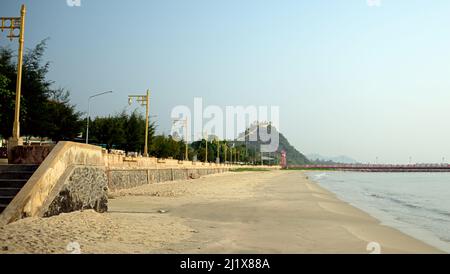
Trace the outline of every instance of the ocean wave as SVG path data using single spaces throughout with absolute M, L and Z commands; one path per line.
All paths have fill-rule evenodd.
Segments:
M 392 196 L 376 194 L 370 194 L 370 196 L 375 198 L 387 200 L 395 203 L 398 204 L 402 205 L 406 207 L 415 209 L 419 208 L 423 208 L 422 206 L 415 204 L 412 203 L 407 201 L 392 197 Z
M 446 219 L 439 219 L 441 220 L 450 221 L 450 212 L 435 208 L 427 207 L 423 205 L 414 204 L 410 202 L 390 196 L 386 195 L 374 194 L 372 193 L 368 196 L 379 199 L 387 200 L 405 207 L 413 209 L 420 209 L 440 215 L 446 217 Z
M 448 183 L 449 179 L 449 174 L 439 174 L 440 177 L 426 177 L 429 175 L 415 174 L 405 174 L 400 177 L 396 174 L 370 174 L 348 173 L 328 173 L 327 177 L 320 180 L 326 188 L 334 192 L 348 202 L 357 205 L 378 217 L 382 222 L 405 231 L 409 234 L 420 238 L 427 242 L 427 234 L 423 234 L 420 229 L 433 235 L 443 243 L 438 246 L 444 246 L 450 253 L 450 229 L 450 204 L 447 195 L 450 186 Z M 428 239 L 431 243 L 435 243 L 431 236 Z
M 439 214 L 440 215 L 444 216 L 449 218 L 449 219 L 446 220 L 450 221 L 450 213 L 450 212 L 445 211 L 438 209 L 430 209 L 433 211 Z
M 325 173 L 320 173 L 322 174 L 317 174 L 313 175 L 315 179 L 321 179 L 329 175 Z

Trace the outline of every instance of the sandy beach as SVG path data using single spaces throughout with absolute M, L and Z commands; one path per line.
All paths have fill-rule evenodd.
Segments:
M 110 193 L 109 212 L 104 214 L 88 211 L 65 214 L 45 219 L 29 218 L 0 228 L 0 253 L 68 253 L 75 242 L 79 244 L 81 253 L 304 253 L 371 253 L 367 249 L 368 243 L 377 242 L 381 248 L 381 253 L 441 253 L 441 251 L 389 227 L 380 224 L 378 220 L 340 200 L 334 195 L 310 181 L 299 171 L 269 171 L 265 172 L 243 172 L 212 175 L 195 180 L 163 183 L 144 186 L 128 190 Z

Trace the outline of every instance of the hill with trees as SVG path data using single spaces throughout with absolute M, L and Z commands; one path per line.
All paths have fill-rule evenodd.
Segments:
M 82 141 L 85 137 L 85 130 L 86 118 L 82 119 L 82 113 L 75 110 L 75 106 L 71 104 L 69 99 L 70 95 L 69 91 L 59 88 L 54 88 L 54 82 L 46 78 L 51 64 L 43 61 L 47 40 L 43 40 L 33 49 L 27 51 L 24 57 L 20 122 L 22 136 L 49 138 L 56 142 L 63 140 L 75 140 Z M 257 164 L 278 164 L 280 160 L 280 154 L 283 150 L 287 152 L 288 164 L 295 165 L 309 163 L 308 159 L 294 147 L 288 141 L 276 128 L 267 123 L 256 123 L 250 127 L 235 140 L 219 140 L 215 137 L 194 142 L 188 145 L 189 159 L 214 162 L 219 158 L 221 162 L 233 162 Z M 107 149 L 117 149 L 132 152 L 142 153 L 144 145 L 145 118 L 137 112 L 130 114 L 124 112 L 106 117 L 97 117 L 90 121 L 90 143 L 99 145 Z M 11 135 L 14 117 L 15 93 L 17 70 L 13 50 L 3 47 L 0 51 L 0 138 L 8 139 Z M 155 136 L 155 123 L 149 125 L 150 130 L 148 140 L 150 156 L 162 158 L 184 159 L 186 143 L 182 140 L 163 135 Z M 261 153 L 260 146 L 265 143 L 260 141 L 259 135 L 261 127 L 267 127 L 270 132 L 279 133 L 279 146 L 276 152 Z M 256 134 L 256 139 L 250 138 L 251 134 Z
M 289 142 L 285 136 L 275 127 L 268 122 L 263 122 L 261 123 L 257 122 L 252 125 L 243 133 L 239 134 L 238 140 L 241 140 L 240 144 L 244 144 L 260 158 L 262 158 L 265 163 L 274 163 L 278 164 L 280 161 L 280 155 L 283 150 L 287 153 L 287 161 L 288 165 L 298 165 L 307 164 L 311 162 L 300 152 L 293 146 Z M 261 155 L 260 149 L 261 145 L 270 143 L 259 141 L 263 138 L 260 137 L 262 128 L 265 128 L 264 131 L 272 135 L 278 134 L 279 140 L 278 148 L 276 152 L 264 153 Z

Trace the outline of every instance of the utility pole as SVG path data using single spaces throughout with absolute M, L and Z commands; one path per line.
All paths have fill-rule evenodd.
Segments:
M 208 137 L 207 132 L 205 132 L 206 134 L 205 145 L 206 143 L 205 150 L 205 164 L 209 163 L 208 162 Z
M 89 144 L 89 132 L 90 114 L 90 103 L 91 99 L 95 98 L 96 97 L 110 93 L 114 92 L 112 91 L 108 91 L 100 93 L 90 96 L 88 99 L 88 112 L 87 116 L 86 133 L 86 144 Z
M 230 161 L 232 165 L 233 163 L 233 147 L 230 147 Z
M 226 142 L 224 145 L 224 162 L 226 165 L 227 161 L 227 154 L 228 146 Z
M 185 160 L 188 161 L 189 161 L 188 148 L 188 138 L 187 121 L 187 117 L 184 121 L 185 133 Z
M 148 145 L 149 125 L 149 112 L 150 94 L 150 90 L 148 89 L 146 93 L 146 95 L 129 95 L 128 97 L 128 101 L 131 106 L 133 99 L 136 99 L 137 102 L 146 107 L 146 125 L 145 129 L 144 156 L 148 158 Z
M 0 17 L 1 21 L 1 25 L 0 28 L 2 32 L 6 29 L 9 29 L 9 33 L 7 36 L 11 42 L 14 38 L 18 38 L 19 45 L 18 52 L 17 75 L 16 85 L 15 110 L 14 120 L 13 127 L 12 136 L 8 143 L 8 153 L 9 159 L 11 154 L 10 152 L 14 147 L 23 145 L 23 141 L 20 137 L 20 111 L 21 89 L 22 74 L 23 58 L 24 38 L 25 28 L 26 6 L 22 4 L 21 9 L 21 17 Z M 14 31 L 18 29 L 19 31 L 19 35 L 16 35 Z M 9 25 L 4 23 L 9 22 Z
M 185 160 L 188 161 L 189 161 L 188 150 L 188 141 L 187 121 L 188 121 L 186 117 L 185 119 L 175 119 L 174 122 L 177 122 L 182 121 L 184 126 L 184 128 L 185 134 L 184 132 L 185 138 L 184 136 L 185 142 Z
M 230 155 L 231 163 L 234 164 L 234 157 L 233 159 L 234 153 L 234 149 L 232 146 L 230 150 Z
M 220 142 L 218 138 L 216 139 L 217 143 L 217 152 L 216 163 L 219 164 L 220 164 Z

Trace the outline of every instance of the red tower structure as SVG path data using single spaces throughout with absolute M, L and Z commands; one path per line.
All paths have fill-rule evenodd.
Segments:
M 281 163 L 280 161 L 281 166 L 283 169 L 287 169 L 287 154 L 285 150 L 282 150 L 281 153 Z

